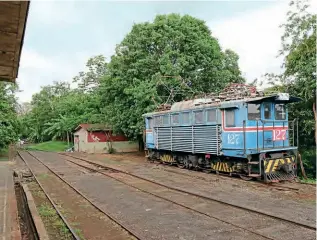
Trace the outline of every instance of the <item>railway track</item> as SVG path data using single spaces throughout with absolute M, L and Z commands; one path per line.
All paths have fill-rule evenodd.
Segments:
M 295 192 L 300 190 L 300 188 L 291 187 L 285 186 L 280 185 L 280 184 L 273 183 L 268 183 L 252 181 L 247 181 L 247 183 L 257 187 L 261 187 L 275 189 L 282 191 L 295 191 Z M 213 180 L 203 177 L 204 176 L 199 176 L 183 172 L 177 171 L 179 170 L 183 170 L 184 169 L 175 168 L 178 170 L 173 169 L 175 167 L 171 166 L 167 166 L 163 164 L 159 163 L 158 164 L 164 168 L 164 171 L 171 172 L 177 174 L 186 176 L 194 178 L 212 182 L 217 180 Z M 225 174 L 217 174 L 217 177 L 227 180 L 232 180 L 234 179 L 235 181 L 246 182 L 246 181 L 240 178 L 234 178 L 229 176 Z M 202 173 L 207 173 L 205 174 L 209 173 L 205 171 L 200 171 Z
M 211 214 L 191 207 L 187 205 L 174 201 L 167 197 L 162 196 L 152 191 L 149 191 L 141 187 L 136 186 L 133 182 L 133 180 L 128 182 L 123 180 L 121 175 L 121 177 L 116 176 L 117 173 L 124 175 L 143 181 L 156 185 L 156 188 L 163 187 L 173 191 L 209 201 L 211 203 L 215 203 L 215 202 L 223 204 L 227 208 L 232 208 L 232 212 L 236 209 L 242 210 L 250 214 L 257 214 L 265 218 L 270 218 L 281 223 L 288 224 L 290 225 L 290 228 L 300 228 L 297 230 L 301 231 L 306 229 L 308 231 L 313 231 L 315 236 L 316 227 L 297 222 L 292 220 L 283 218 L 251 209 L 232 204 L 224 201 L 220 201 L 216 199 L 211 198 L 173 187 L 147 179 L 128 172 L 107 166 L 102 165 L 88 160 L 77 157 L 71 156 L 67 154 L 63 154 L 61 155 L 75 159 L 75 161 L 68 159 L 64 157 L 63 159 L 76 165 L 84 168 L 90 171 L 97 172 L 101 174 L 116 180 L 122 183 L 141 191 L 173 203 L 209 217 L 216 219 L 244 230 L 258 235 L 267 239 L 277 239 L 260 233 L 255 230 L 252 230 L 246 226 L 242 226 L 238 224 L 222 219 Z
M 118 222 L 116 219 L 109 214 L 104 211 L 90 200 L 87 196 L 62 177 L 48 166 L 45 163 L 35 156 L 28 151 L 25 151 L 29 154 L 41 164 L 46 167 L 49 171 L 66 184 L 78 194 L 86 200 L 100 212 L 104 214 L 114 222 L 120 226 L 124 229 L 132 236 L 136 239 L 139 240 L 144 240 L 139 237 L 123 224 Z M 81 239 L 72 228 L 63 215 L 58 209 L 54 202 L 46 192 L 26 160 L 22 157 L 22 156 L 19 151 L 18 154 L 20 157 L 25 163 L 29 170 L 30 170 L 36 181 L 47 197 L 57 212 L 60 217 L 61 217 L 68 229 L 69 229 L 75 240 L 81 240 Z
M 18 151 L 18 154 L 20 157 L 24 162 L 32 174 L 36 182 L 47 198 L 52 205 L 55 210 L 59 216 L 65 224 L 68 229 L 73 237 L 74 240 L 81 240 L 81 238 L 77 235 L 75 231 L 70 225 L 63 214 L 59 211 L 56 205 L 49 195 L 47 193 L 40 182 L 27 162 L 20 154 Z

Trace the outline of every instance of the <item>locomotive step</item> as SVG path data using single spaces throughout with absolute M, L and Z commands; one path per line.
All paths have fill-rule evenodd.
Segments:
M 247 176 L 252 177 L 261 177 L 261 174 L 250 174 Z
M 250 161 L 252 162 L 248 162 L 248 164 L 253 165 L 258 165 L 259 163 L 260 162 L 252 161 L 254 162 Z

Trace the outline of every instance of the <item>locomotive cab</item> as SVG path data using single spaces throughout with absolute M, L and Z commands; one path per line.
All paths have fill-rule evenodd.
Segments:
M 256 148 L 259 148 L 259 143 L 262 149 L 269 149 L 277 147 L 282 147 L 289 146 L 289 140 L 288 127 L 292 122 L 292 120 L 289 124 L 287 110 L 285 103 L 271 102 L 266 101 L 261 103 L 247 103 L 247 126 L 255 126 L 258 136 L 260 130 L 262 139 L 259 139 L 255 142 L 251 142 L 248 144 L 257 143 Z
M 297 136 L 298 136 L 297 120 L 288 120 L 287 104 L 290 103 L 300 101 L 300 99 L 295 97 L 291 97 L 287 94 L 281 93 L 276 95 L 223 103 L 221 107 L 222 113 L 222 154 L 234 158 L 233 166 L 237 166 L 241 174 L 251 179 L 252 177 L 261 178 L 268 182 L 293 179 L 296 175 Z M 236 165 L 237 161 L 241 163 Z
M 289 120 L 288 117 L 287 105 L 288 103 L 300 101 L 300 98 L 291 97 L 287 94 L 280 94 L 273 98 L 269 97 L 253 101 L 246 102 L 246 119 L 244 123 L 244 134 L 246 145 L 244 150 L 248 159 L 257 159 L 259 166 L 256 171 L 263 176 L 265 181 L 269 182 L 283 180 L 290 180 L 296 176 L 296 160 L 298 141 L 297 143 L 298 135 L 297 119 Z M 249 172 L 252 176 L 252 167 L 258 167 L 251 164 L 249 166 Z

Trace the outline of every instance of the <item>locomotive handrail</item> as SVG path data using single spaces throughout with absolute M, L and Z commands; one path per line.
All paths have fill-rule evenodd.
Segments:
M 262 149 L 273 149 L 277 148 L 294 147 L 298 147 L 299 142 L 298 141 L 298 119 L 296 118 L 292 120 L 269 120 L 257 119 L 256 122 L 256 148 L 258 152 Z M 282 124 L 282 128 L 284 129 L 285 127 L 285 123 L 288 128 L 288 134 L 285 136 L 289 136 L 285 139 L 281 139 L 283 145 L 281 146 L 276 146 L 276 142 L 272 139 L 272 147 L 266 146 L 265 147 L 265 142 L 269 142 L 265 138 L 265 132 L 271 130 L 265 130 L 265 124 L 270 124 L 268 123 L 272 123 L 272 130 L 274 130 L 278 123 Z M 261 128 L 262 132 L 262 143 L 260 147 L 259 145 L 259 131 Z M 243 124 L 243 132 L 244 138 L 246 137 L 245 132 L 245 127 Z M 287 141 L 288 139 L 288 144 L 286 145 L 285 141 Z M 295 132 L 295 123 L 296 125 L 296 135 Z M 296 138 L 296 146 L 295 143 L 295 136 Z M 244 149 L 245 151 L 245 146 Z

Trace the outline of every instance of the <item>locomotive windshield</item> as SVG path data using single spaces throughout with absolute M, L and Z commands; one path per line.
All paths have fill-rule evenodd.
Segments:
M 251 120 L 256 120 L 261 118 L 261 114 L 260 109 L 261 105 L 259 104 L 248 104 L 248 119 Z
M 273 104 L 269 103 L 263 103 L 264 111 L 264 118 L 267 119 L 271 119 L 271 105 Z
M 285 104 L 276 103 L 270 102 L 264 102 L 260 104 L 249 103 L 248 106 L 248 120 L 258 120 L 262 119 L 267 120 L 278 120 L 282 121 L 286 120 L 287 117 Z
M 285 105 L 283 104 L 275 104 L 275 119 L 278 120 L 285 120 L 286 118 L 286 112 Z

